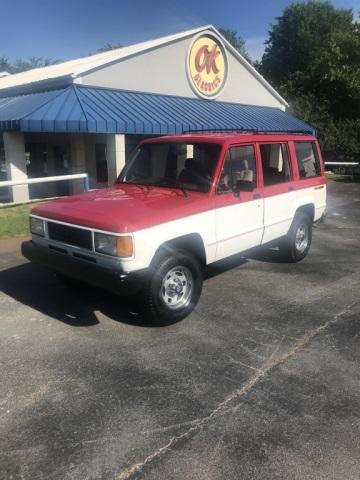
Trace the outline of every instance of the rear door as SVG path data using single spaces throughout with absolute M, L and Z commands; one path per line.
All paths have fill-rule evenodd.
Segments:
M 326 181 L 325 179 L 323 163 L 321 159 L 321 153 L 317 142 L 310 140 L 300 140 L 295 142 L 289 147 L 293 147 L 294 157 L 298 172 L 298 178 L 296 178 L 295 186 L 299 196 L 310 198 L 312 203 L 314 204 L 314 220 L 318 220 L 324 212 L 326 205 Z
M 216 236 L 217 242 L 216 259 L 218 260 L 245 250 L 260 244 L 263 234 L 263 207 L 262 190 L 259 183 L 259 168 L 254 144 L 244 145 L 231 145 L 226 154 L 222 171 L 218 183 L 215 197 L 216 215 Z M 254 191 L 242 191 L 238 194 L 234 193 L 235 185 L 238 180 L 253 183 Z
M 264 142 L 257 145 L 258 152 L 262 167 L 263 181 L 264 213 L 264 234 L 262 242 L 266 243 L 287 234 L 293 219 L 293 199 L 294 195 L 293 174 L 288 143 L 286 142 Z

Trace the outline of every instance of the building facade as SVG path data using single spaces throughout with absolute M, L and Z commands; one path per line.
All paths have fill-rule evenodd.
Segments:
M 141 139 L 150 136 L 201 130 L 224 129 L 266 131 L 308 131 L 312 128 L 286 113 L 287 103 L 266 81 L 219 33 L 212 25 L 71 61 L 0 78 L 0 141 L 1 181 L 85 172 L 89 174 L 90 188 L 99 188 L 112 184 L 124 165 L 127 157 Z M 15 186 L 8 189 L 0 188 L 0 201 L 24 201 L 31 199 L 64 195 L 81 190 L 81 184 L 60 182 L 44 184 Z

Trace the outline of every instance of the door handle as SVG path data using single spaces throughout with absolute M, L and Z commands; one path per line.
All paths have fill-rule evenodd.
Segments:
M 290 186 L 288 187 L 288 191 L 294 191 L 294 187 Z
M 260 199 L 261 198 L 261 194 L 255 193 L 257 194 L 253 194 L 253 199 Z
M 325 188 L 324 187 L 324 185 L 320 185 L 322 186 L 318 186 L 313 189 L 317 190 Z

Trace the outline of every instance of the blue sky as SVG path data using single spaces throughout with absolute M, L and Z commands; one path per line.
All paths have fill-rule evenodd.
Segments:
M 238 31 L 247 42 L 247 48 L 252 58 L 260 58 L 263 48 L 263 43 L 266 38 L 269 26 L 288 4 L 293 3 L 289 0 L 131 0 L 0 0 L 1 16 L 0 41 L 0 56 L 4 56 L 12 60 L 19 57 L 42 56 L 65 60 L 88 54 L 95 51 L 107 42 L 129 44 L 184 30 L 209 23 Z M 333 4 L 340 7 L 351 8 L 357 13 L 360 9 L 360 0 L 333 0 Z

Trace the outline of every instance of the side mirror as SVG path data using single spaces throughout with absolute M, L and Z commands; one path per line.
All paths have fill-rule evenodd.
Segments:
M 243 180 L 237 180 L 236 185 L 234 191 L 238 197 L 241 191 L 247 192 L 251 192 L 253 191 L 255 187 L 254 182 Z

